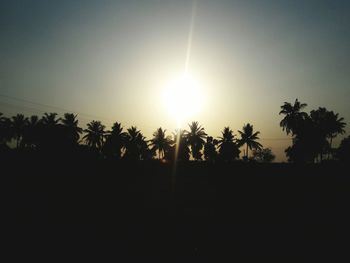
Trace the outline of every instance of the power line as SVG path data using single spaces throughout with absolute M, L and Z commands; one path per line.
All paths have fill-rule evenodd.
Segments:
M 95 115 L 88 113 L 84 113 L 79 111 L 75 111 L 70 109 L 45 104 L 21 98 L 0 94 L 0 98 L 1 97 L 11 100 L 23 103 L 27 103 L 38 106 L 40 109 L 35 108 L 22 105 L 11 104 L 11 103 L 0 101 L 0 103 L 8 107 L 15 108 L 26 111 L 43 114 L 44 113 L 48 111 L 41 108 L 45 107 L 43 108 L 49 108 L 57 110 L 61 112 L 71 112 L 76 113 L 78 114 L 80 119 L 84 119 L 89 121 L 94 120 L 100 120 L 108 122 L 111 125 L 116 121 L 111 119 Z M 153 127 L 147 126 L 146 127 L 151 133 L 155 130 Z M 135 125 L 127 122 L 123 122 L 127 125 L 130 126 L 135 126 Z
M 290 141 L 293 139 L 289 138 L 261 138 L 258 140 L 265 140 L 278 141 L 282 141 L 282 140 L 286 141 Z
M 28 106 L 22 105 L 18 105 L 11 103 L 0 101 L 0 105 L 10 108 L 17 109 L 28 112 L 34 113 L 38 113 L 42 114 L 48 111 L 44 109 L 39 109 L 43 107 L 58 110 L 62 112 L 73 112 L 79 114 L 79 119 L 83 120 L 87 122 L 95 119 L 100 120 L 104 120 L 110 124 L 114 124 L 115 120 L 98 116 L 92 114 L 80 112 L 65 108 L 45 104 L 21 98 L 0 94 L 0 97 L 15 101 L 27 103 L 38 106 L 39 108 L 35 108 Z M 259 141 L 290 141 L 292 138 L 274 138 L 271 137 L 267 138 L 260 138 Z M 151 133 L 156 129 L 147 125 L 146 127 L 142 127 L 147 129 Z M 127 122 L 123 122 L 129 126 L 136 126 Z
M 12 100 L 23 102 L 27 103 L 32 104 L 43 107 L 50 108 L 61 111 L 68 112 L 72 112 L 76 113 L 80 115 L 84 115 L 87 117 L 93 118 L 110 121 L 113 122 L 111 119 L 109 119 L 99 116 L 93 115 L 88 113 L 84 113 L 70 109 L 44 104 L 37 102 L 32 101 L 25 99 L 20 98 L 6 95 L 2 94 L 0 94 L 0 97 L 3 97 Z

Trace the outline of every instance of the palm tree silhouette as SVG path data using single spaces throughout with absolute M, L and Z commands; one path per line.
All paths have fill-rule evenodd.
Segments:
M 35 126 L 39 124 L 40 122 L 39 117 L 36 115 L 32 115 L 28 120 L 28 125 Z
M 156 153 L 154 149 L 150 149 L 149 146 L 149 141 L 146 140 L 146 137 L 143 136 L 142 133 L 140 133 L 138 146 L 140 154 L 140 159 L 143 160 L 150 160 L 154 157 L 155 153 Z
M 205 160 L 210 161 L 214 161 L 216 158 L 217 157 L 216 146 L 218 143 L 218 141 L 214 139 L 210 136 L 207 136 L 207 140 L 204 146 L 204 156 Z
M 140 131 L 135 126 L 131 126 L 133 127 L 127 129 L 127 134 L 126 153 L 126 157 L 130 158 L 131 159 L 138 159 L 138 144 L 140 133 Z
M 37 146 L 38 146 L 40 138 L 40 131 L 39 127 L 40 123 L 39 117 L 35 115 L 32 115 L 28 120 L 25 129 L 23 137 L 23 140 L 22 140 L 25 146 L 30 148 L 34 148 Z
M 84 130 L 86 134 L 83 138 L 86 142 L 88 146 L 92 147 L 92 148 L 97 150 L 100 151 L 104 141 L 105 135 L 105 126 L 100 123 L 102 122 L 94 120 L 87 124 L 87 129 Z
M 327 141 L 327 137 L 330 131 L 329 121 L 330 113 L 327 109 L 323 107 L 320 107 L 316 110 L 312 110 L 310 113 L 310 118 L 312 125 L 309 133 L 311 134 L 309 141 L 313 141 L 316 142 L 312 145 L 314 150 L 319 156 L 320 161 L 324 160 L 323 159 L 323 156 L 325 152 L 329 152 L 329 142 Z
M 54 154 L 58 153 L 58 148 L 62 148 L 62 147 L 65 143 L 64 137 L 65 139 L 64 133 L 62 127 L 63 127 L 60 123 L 61 119 L 57 117 L 57 113 L 44 113 L 40 121 L 39 128 L 39 133 L 40 133 L 39 137 L 40 143 L 39 141 L 40 147 L 41 149 L 45 149 L 45 151 L 52 153 L 50 154 Z
M 16 148 L 19 148 L 27 123 L 28 119 L 23 116 L 25 115 L 21 114 L 18 114 L 12 117 L 11 125 L 11 129 L 13 134 L 13 138 L 15 138 L 16 142 Z
M 142 158 L 148 159 L 150 153 L 145 149 L 149 147 L 148 146 L 146 139 L 142 134 L 141 131 L 136 128 L 138 127 L 132 126 L 127 130 L 126 139 L 126 150 L 125 155 L 127 159 L 133 160 L 137 160 L 144 159 Z
M 292 104 L 284 101 L 284 105 L 281 106 L 281 111 L 279 112 L 280 116 L 282 114 L 286 116 L 281 120 L 280 125 L 283 129 L 283 131 L 285 130 L 287 134 L 292 133 L 292 135 L 295 135 L 298 131 L 300 121 L 304 120 L 308 115 L 307 114 L 307 113 L 301 111 L 308 105 L 304 103 L 300 103 L 297 98 L 294 103 L 294 105 L 290 105 Z
M 253 125 L 249 124 L 244 125 L 243 127 L 243 131 L 238 131 L 241 137 L 238 141 L 239 146 L 244 146 L 242 145 L 246 144 L 246 153 L 245 157 L 247 161 L 248 159 L 248 150 L 251 149 L 258 149 L 262 148 L 262 146 L 259 142 L 255 141 L 259 139 L 258 135 L 261 133 L 259 131 L 254 133 L 253 132 Z
M 341 140 L 341 142 L 338 149 L 337 150 L 336 155 L 339 160 L 345 162 L 349 162 L 350 160 L 350 136 L 347 137 Z
M 163 159 L 165 155 L 165 152 L 168 151 L 171 146 L 171 138 L 165 135 L 166 130 L 164 130 L 160 127 L 153 133 L 153 137 L 151 140 L 151 144 L 149 145 L 153 146 L 152 149 L 153 151 L 157 151 L 158 153 L 158 159 Z
M 70 143 L 74 144 L 78 143 L 78 142 L 83 131 L 83 129 L 78 126 L 78 124 L 77 115 L 75 115 L 71 113 L 66 113 L 65 112 L 64 117 L 61 121 L 67 132 L 67 136 Z
M 228 127 L 224 127 L 224 129 L 222 132 L 222 137 L 219 137 L 218 143 L 219 151 L 219 155 L 222 160 L 227 161 L 232 161 L 237 158 L 239 157 L 240 151 L 238 146 L 235 141 L 236 141 L 234 137 L 235 137 L 232 130 Z
M 246 145 L 244 158 L 249 159 L 249 149 L 253 151 L 253 159 L 263 162 L 271 160 L 273 156 L 269 149 L 261 149 L 262 145 L 258 141 L 259 132 L 254 132 L 251 124 L 244 125 L 242 131 L 238 131 L 241 137 L 238 141 L 229 127 L 225 127 L 218 141 L 207 135 L 203 127 L 196 121 L 189 124 L 190 131 L 181 130 L 175 131 L 174 140 L 167 136 L 165 129 L 159 128 L 154 132 L 152 140 L 148 141 L 137 128 L 133 126 L 124 132 L 120 123 L 115 122 L 110 132 L 105 132 L 105 127 L 100 121 L 93 121 L 88 124 L 83 139 L 87 145 L 78 148 L 80 136 L 83 130 L 79 127 L 77 115 L 70 113 L 65 113 L 63 119 L 58 118 L 56 113 L 45 113 L 40 120 L 36 115 L 32 116 L 28 119 L 22 113 L 7 119 L 0 112 L 0 143 L 2 150 L 11 150 L 11 144 L 6 145 L 14 139 L 17 148 L 26 148 L 32 152 L 32 150 L 41 151 L 46 154 L 61 154 L 54 156 L 59 156 L 70 150 L 78 150 L 73 152 L 78 153 L 83 148 L 87 149 L 91 147 L 97 150 L 94 155 L 99 154 L 106 157 L 119 159 L 123 157 L 138 160 L 147 160 L 153 158 L 172 160 L 189 160 L 191 153 L 194 160 L 201 160 L 203 152 L 206 161 L 213 161 L 218 157 L 222 160 L 231 161 L 239 157 L 240 152 L 239 147 Z M 315 162 L 319 157 L 321 162 L 324 155 L 328 153 L 328 158 L 335 152 L 332 148 L 332 141 L 338 134 L 344 134 L 346 124 L 340 115 L 321 107 L 310 112 L 310 116 L 302 110 L 306 107 L 305 103 L 299 102 L 297 98 L 293 104 L 285 102 L 279 113 L 285 116 L 279 124 L 287 134 L 292 134 L 293 144 L 285 151 L 289 161 L 296 162 Z
M 119 160 L 120 158 L 121 160 L 122 151 L 125 146 L 127 138 L 127 135 L 123 130 L 121 123 L 115 122 L 112 127 L 112 130 L 109 132 L 107 132 L 106 141 L 104 145 L 104 152 L 107 157 L 115 158 Z
M 318 136 L 319 140 L 318 145 L 319 145 L 318 150 L 321 161 L 322 161 L 324 153 L 328 152 L 328 160 L 332 149 L 332 140 L 339 134 L 345 133 L 344 129 L 346 125 L 343 118 L 339 118 L 339 115 L 334 113 L 333 111 L 328 111 L 325 107 L 320 107 L 316 110 L 311 110 L 310 115 L 311 119 L 314 125 L 314 129 L 315 131 L 313 137 Z M 329 141 L 326 140 L 329 139 Z
M 330 140 L 329 144 L 330 148 L 330 151 L 328 155 L 328 159 L 332 149 L 332 140 L 339 134 L 343 134 L 345 133 L 345 129 L 346 123 L 344 122 L 344 118 L 340 117 L 339 119 L 339 115 L 337 112 L 336 114 L 332 111 L 331 111 L 328 116 L 327 125 L 329 130 L 328 131 L 327 136 Z
M 6 143 L 12 139 L 13 135 L 11 129 L 11 120 L 5 117 L 4 118 L 2 113 L 0 113 L 0 144 L 3 146 L 7 147 Z
M 179 130 L 175 130 L 175 133 L 173 133 L 173 138 L 172 145 L 173 143 L 172 149 L 173 153 L 172 160 L 175 160 L 176 157 L 176 161 L 188 161 L 190 157 L 190 152 L 188 139 L 186 130 Z
M 201 151 L 205 143 L 205 139 L 207 135 L 204 131 L 204 127 L 200 126 L 198 122 L 192 122 L 189 126 L 190 130 L 187 134 L 187 136 L 188 142 L 191 147 L 191 149 L 192 157 L 196 160 L 200 160 L 202 159 L 202 155 Z
M 44 113 L 44 115 L 41 120 L 41 123 L 46 126 L 49 127 L 54 127 L 58 125 L 60 121 L 60 118 L 55 118 L 57 117 L 57 113 Z

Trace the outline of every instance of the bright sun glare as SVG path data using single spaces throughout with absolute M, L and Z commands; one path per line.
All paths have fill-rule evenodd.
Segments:
M 200 111 L 203 105 L 203 92 L 195 79 L 187 75 L 185 75 L 168 83 L 164 90 L 163 99 L 164 106 L 170 115 L 177 120 L 178 124 L 187 118 L 192 116 Z

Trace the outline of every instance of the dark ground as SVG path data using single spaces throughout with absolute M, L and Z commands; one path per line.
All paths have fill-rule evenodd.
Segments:
M 15 181 L 11 186 L 11 205 L 15 211 L 15 229 L 12 234 L 17 252 L 28 259 L 44 257 L 46 261 L 59 257 L 66 259 L 69 252 L 75 252 L 69 259 L 95 258 L 100 261 L 105 257 L 111 257 L 113 261 L 136 262 L 158 259 L 164 262 L 230 262 L 234 260 L 239 262 L 268 260 L 302 262 L 310 262 L 322 259 L 334 262 L 349 262 L 349 248 L 350 218 L 349 214 L 350 188 L 349 166 L 332 163 L 320 165 L 296 166 L 285 164 L 272 164 L 264 165 L 239 163 L 210 165 L 205 163 L 179 164 L 177 168 L 175 192 L 172 191 L 172 165 L 154 162 L 142 163 L 114 163 L 106 161 L 88 161 L 74 162 L 65 160 L 55 161 L 34 158 L 30 160 L 6 160 L 6 166 L 11 169 L 5 173 Z

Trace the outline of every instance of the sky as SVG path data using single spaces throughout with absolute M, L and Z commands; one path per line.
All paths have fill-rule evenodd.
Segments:
M 168 111 L 164 102 L 164 90 L 182 74 L 187 66 L 189 76 L 196 80 L 202 106 L 195 114 L 182 119 L 184 129 L 191 120 L 199 121 L 209 135 L 216 137 L 225 126 L 230 126 L 236 134 L 249 121 L 260 133 L 261 143 L 266 147 L 270 147 L 277 156 L 277 161 L 285 161 L 284 150 L 291 142 L 279 126 L 282 117 L 278 113 L 283 102 L 293 102 L 296 98 L 308 104 L 307 112 L 322 106 L 339 113 L 350 126 L 350 1 L 315 1 L 259 0 L 231 1 L 218 0 L 176 1 L 157 0 L 124 1 L 86 0 L 38 1 L 1 1 L 0 18 L 0 111 L 7 115 L 21 112 L 27 115 L 55 112 L 61 113 L 71 111 L 77 113 L 83 127 L 91 119 L 99 119 L 108 127 L 115 121 L 121 122 L 125 128 L 135 125 L 149 138 L 158 127 L 166 128 L 169 135 L 179 124 Z M 347 136 L 350 130 L 347 126 Z

